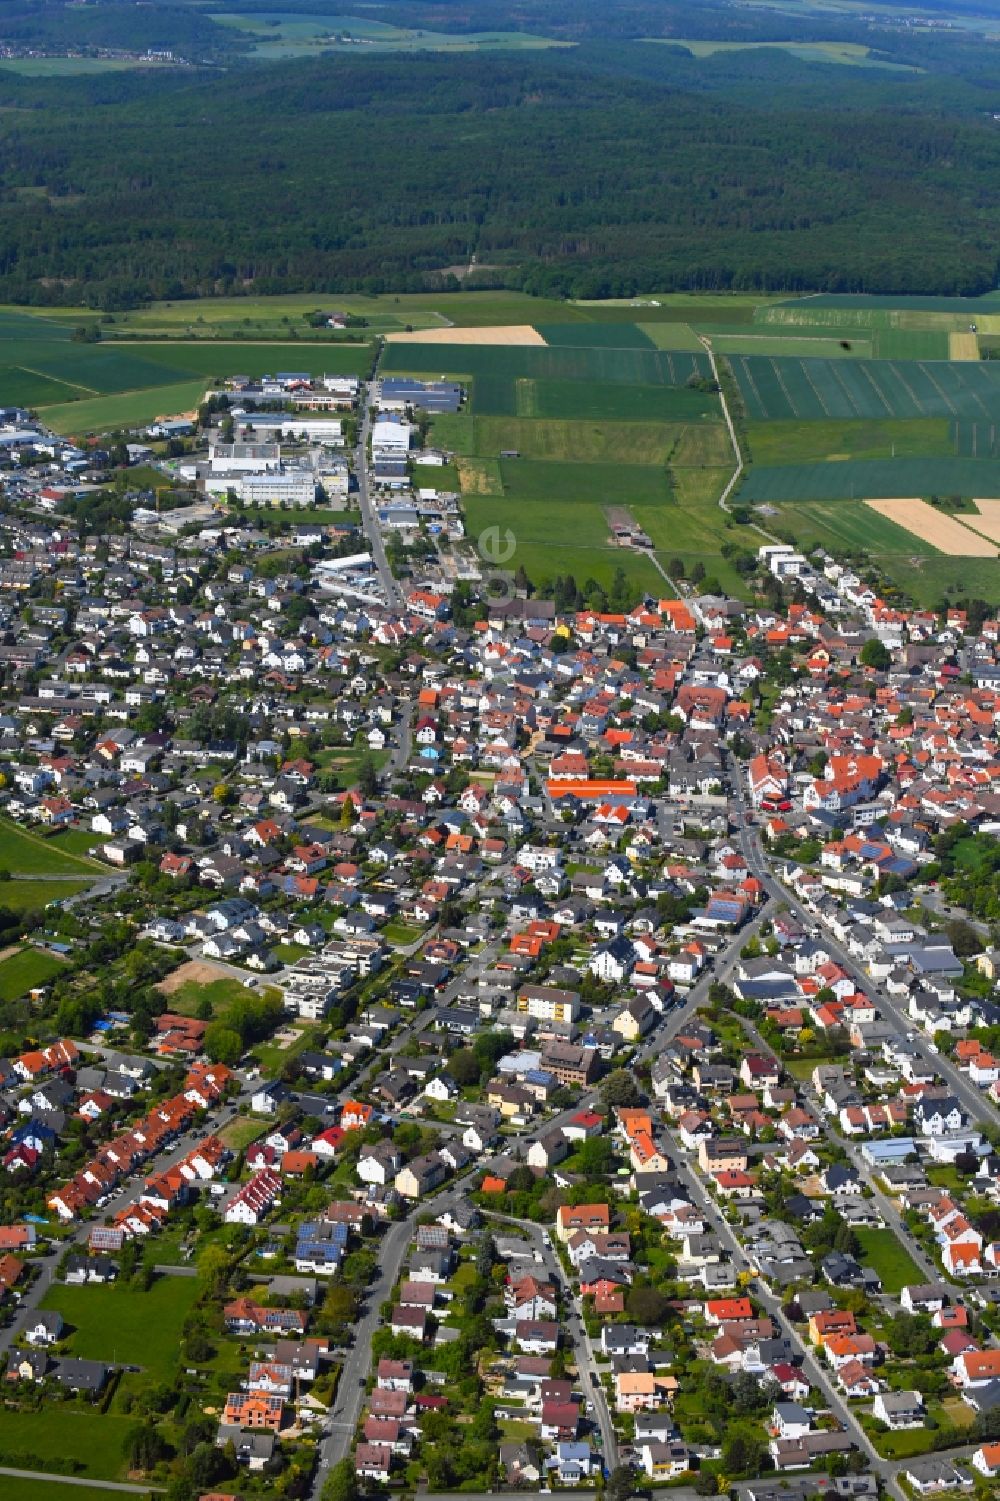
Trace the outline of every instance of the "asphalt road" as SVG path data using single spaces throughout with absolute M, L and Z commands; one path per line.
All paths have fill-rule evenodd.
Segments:
M 371 426 L 371 414 L 368 402 L 368 390 L 363 385 L 360 397 L 363 413 L 355 459 L 355 465 L 358 482 L 358 497 L 363 530 L 369 542 L 386 601 L 390 607 L 400 607 L 402 603 L 402 594 L 387 560 L 380 528 L 369 490 L 368 465 L 368 443 Z
M 973 1120 L 981 1124 L 996 1123 L 996 1112 L 978 1089 L 954 1065 L 944 1054 L 931 1052 L 926 1038 L 917 1031 L 914 1042 L 922 1057 L 947 1083 Z M 752 873 L 759 878 L 775 901 L 781 903 L 807 930 L 818 926 L 819 918 L 805 909 L 795 896 L 773 876 L 760 847 L 759 835 L 744 824 L 739 832 L 740 845 Z M 903 1036 L 915 1030 L 913 1022 L 894 999 L 872 982 L 842 944 L 828 930 L 824 930 L 823 942 L 832 955 L 854 981 L 859 990 L 875 998 L 882 1013 L 891 1020 Z
M 324 1423 L 310 1495 L 312 1501 L 318 1501 L 331 1468 L 350 1453 L 354 1436 L 367 1396 L 367 1382 L 372 1363 L 372 1337 L 381 1326 L 380 1305 L 388 1299 L 399 1277 L 419 1216 L 427 1213 L 429 1202 L 437 1213 L 461 1200 L 464 1187 L 452 1185 L 430 1199 L 423 1199 L 414 1204 L 406 1218 L 391 1224 L 379 1246 L 379 1277 L 365 1290 L 365 1307 L 354 1331 L 353 1347 L 344 1363 L 334 1406 Z
M 803 1372 L 812 1385 L 822 1393 L 828 1407 L 874 1465 L 879 1465 L 878 1456 L 856 1417 L 833 1386 L 825 1369 L 819 1365 L 810 1348 L 801 1339 L 792 1325 L 786 1322 L 781 1311 L 781 1301 L 767 1287 L 763 1280 L 758 1278 L 755 1287 L 755 1296 L 800 1357 Z M 674 1147 L 674 1157 L 679 1169 L 688 1180 L 697 1203 L 711 1220 L 718 1234 L 730 1249 L 734 1266 L 744 1270 L 747 1264 L 743 1250 L 732 1227 L 705 1186 L 699 1174 L 689 1163 L 675 1138 L 670 1132 Z
M 579 1378 L 580 1392 L 585 1405 L 593 1404 L 593 1413 L 589 1417 L 596 1422 L 601 1434 L 604 1459 L 610 1471 L 618 1464 L 617 1438 L 588 1332 L 571 1297 L 560 1319 L 563 1329 L 569 1333 Z M 545 1228 L 533 1222 L 497 1213 L 489 1218 L 519 1227 L 533 1243 L 550 1280 L 563 1287 L 564 1304 L 568 1296 L 565 1290 L 565 1276 L 554 1247 L 545 1243 Z

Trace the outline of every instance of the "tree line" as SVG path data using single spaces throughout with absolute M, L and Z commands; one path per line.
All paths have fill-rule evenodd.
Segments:
M 635 45 L 599 66 L 593 50 L 543 55 L 335 57 L 236 71 L 224 77 L 146 75 L 143 82 L 2 80 L 1 94 L 18 107 L 0 114 L 0 147 L 8 164 L 0 197 L 0 297 L 9 301 L 127 307 L 153 299 L 244 293 L 416 290 L 455 285 L 442 270 L 475 255 L 488 268 L 478 281 L 554 296 L 626 296 L 649 288 L 977 293 L 995 284 L 997 265 L 992 189 L 1000 171 L 1000 133 L 977 107 L 980 91 L 953 81 L 871 82 L 874 70 L 848 77 L 836 92 L 825 75 L 853 70 L 823 68 L 809 90 L 776 86 L 781 77 L 801 81 L 802 64 L 773 52 L 715 78 L 713 93 L 689 59 L 660 47 L 654 77 L 636 77 Z

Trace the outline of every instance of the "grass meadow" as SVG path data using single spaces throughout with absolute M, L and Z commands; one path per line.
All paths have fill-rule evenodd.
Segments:
M 56 844 L 55 840 L 22 828 L 7 819 L 0 819 L 0 866 L 11 872 L 30 876 L 63 875 L 94 873 L 100 869 L 93 860 Z
M 63 962 L 52 955 L 30 947 L 26 947 L 0 962 L 0 1001 L 6 1002 L 19 999 L 32 989 L 44 985 L 63 969 Z

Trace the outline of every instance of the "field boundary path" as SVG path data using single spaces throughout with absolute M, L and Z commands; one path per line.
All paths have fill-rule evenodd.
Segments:
M 717 387 L 724 419 L 727 427 L 736 463 L 734 472 L 720 496 L 719 505 L 722 510 L 730 514 L 728 503 L 728 498 L 743 474 L 745 465 L 727 400 L 719 374 L 715 356 L 710 339 L 699 334 L 698 337 L 708 356 L 713 378 Z
M 747 467 L 742 454 L 726 395 L 720 378 L 715 356 L 710 339 L 698 333 L 698 338 L 703 345 L 708 356 L 714 380 L 718 389 L 721 406 L 736 460 L 736 468 L 719 499 L 719 507 L 731 517 L 732 513 L 728 504 L 729 498 L 738 482 L 744 477 Z M 750 524 L 758 533 L 772 543 L 778 543 L 779 539 L 756 520 Z
M 41 1481 L 91 1489 L 98 1489 L 147 1497 L 152 1493 L 165 1494 L 164 1487 L 149 1484 L 118 1482 L 46 1472 L 0 1466 L 0 1476 Z

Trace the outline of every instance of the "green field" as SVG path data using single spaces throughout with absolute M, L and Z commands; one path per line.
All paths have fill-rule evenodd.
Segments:
M 66 1345 L 74 1356 L 120 1364 L 135 1364 L 156 1381 L 168 1380 L 176 1369 L 183 1325 L 200 1292 L 196 1279 L 162 1276 L 157 1278 L 147 1293 L 117 1284 L 77 1286 L 54 1284 L 43 1299 L 41 1308 L 59 1310 L 71 1332 Z
M 872 68 L 905 73 L 923 71 L 918 68 L 903 64 L 899 64 L 871 55 L 871 49 L 862 44 L 839 41 L 800 42 L 796 41 L 731 41 L 695 40 L 656 37 L 642 39 L 649 42 L 685 48 L 694 58 L 703 59 L 718 53 L 740 53 L 764 48 L 786 52 L 801 62 L 838 65 L 866 69 Z
M 935 555 L 919 559 L 913 566 L 908 560 L 897 557 L 878 560 L 885 573 L 898 589 L 922 607 L 937 608 L 944 599 L 981 598 L 995 604 L 1000 600 L 1000 567 L 996 560 Z
M 80 394 L 82 389 L 70 382 L 61 381 L 21 366 L 5 365 L 0 368 L 0 403 L 7 405 L 18 405 L 32 409 L 69 400 Z
M 209 381 L 241 372 L 253 377 L 279 369 L 302 369 L 314 374 L 367 374 L 373 361 L 373 345 L 335 340 L 329 331 L 309 331 L 300 312 L 297 323 L 286 313 L 258 331 L 284 335 L 285 342 L 252 342 L 253 324 L 232 309 L 228 328 L 209 323 L 200 305 L 185 304 L 178 321 L 157 330 L 179 336 L 168 342 L 130 342 L 123 335 L 148 332 L 140 314 L 119 314 L 115 322 L 103 326 L 104 338 L 98 345 L 76 341 L 71 335 L 77 325 L 94 326 L 92 310 L 53 310 L 37 314 L 10 308 L 0 309 L 0 402 L 38 410 L 44 422 L 56 431 L 76 435 L 148 422 L 159 416 L 193 409 Z M 291 326 L 304 335 L 298 342 L 288 341 Z
M 516 416 L 553 419 L 598 420 L 617 422 L 681 422 L 705 418 L 720 421 L 719 400 L 712 394 L 687 387 L 643 386 L 614 386 L 592 383 L 521 378 L 514 383 Z M 479 380 L 475 387 L 478 411 Z
M 834 553 L 868 553 L 882 560 L 887 557 L 910 558 L 919 554 L 938 556 L 932 547 L 886 517 L 880 516 L 860 501 L 807 502 L 779 506 L 778 524 L 782 533 L 791 532 L 797 545 L 809 552 L 819 545 Z
M 160 71 L 174 65 L 168 62 L 159 62 L 143 58 L 53 57 L 5 58 L 0 65 L 0 72 L 8 71 L 31 77 L 68 77 L 125 71 L 146 70 Z
M 6 819 L 0 819 L 0 866 L 14 873 L 35 876 L 94 873 L 100 868 L 94 861 L 56 845 L 53 840 L 24 829 Z
M 873 339 L 858 336 L 850 330 L 837 335 L 820 330 L 812 335 L 790 327 L 786 332 L 776 327 L 759 330 L 719 330 L 712 328 L 704 329 L 716 354 L 774 356 L 785 358 L 859 359 L 872 357 Z
M 0 905 L 14 912 L 41 910 L 51 902 L 62 901 L 85 890 L 93 884 L 94 876 L 89 879 L 30 879 L 0 883 Z
M 414 487 L 456 492 L 461 488 L 457 471 L 453 465 L 424 465 L 414 464 L 412 470 L 412 482 Z
M 65 1404 L 50 1401 L 44 1402 L 38 1411 L 19 1411 L 0 1406 L 0 1449 L 10 1460 L 21 1459 L 22 1463 L 13 1467 L 44 1470 L 55 1456 L 75 1463 L 74 1473 L 85 1477 L 117 1480 L 122 1478 L 124 1469 L 123 1444 L 136 1419 L 134 1415 L 121 1415 L 111 1412 L 96 1417 L 89 1404 Z M 73 1501 L 90 1493 L 54 1483 L 48 1488 L 56 1501 Z M 3 1496 L 14 1497 L 21 1482 L 2 1476 Z M 104 1501 L 115 1493 L 103 1491 Z M 33 1493 L 25 1492 L 25 1501 Z
M 334 53 L 356 53 L 362 46 L 366 52 L 407 53 L 429 51 L 453 54 L 486 51 L 518 51 L 565 47 L 570 44 L 536 34 L 515 31 L 445 32 L 401 27 L 380 21 L 349 16 L 312 17 L 278 11 L 261 14 L 218 13 L 211 18 L 217 22 L 249 33 L 255 38 L 251 55 L 260 60 L 275 61 Z
M 63 962 L 52 955 L 33 948 L 27 947 L 0 962 L 0 1001 L 10 1001 L 19 999 L 32 989 L 44 985 L 64 967 Z
M 195 1016 L 205 1001 L 209 1004 L 215 1017 L 222 1016 L 233 1002 L 246 996 L 247 990 L 242 982 L 233 977 L 222 975 L 219 979 L 203 983 L 188 981 L 166 996 L 166 1004 L 169 1009 L 183 1015 Z
M 5 1501 L 111 1501 L 114 1493 L 95 1485 L 75 1485 L 69 1487 L 59 1480 L 31 1480 L 6 1476 L 3 1481 Z M 137 1495 L 134 1501 L 143 1501 L 143 1496 Z
M 535 327 L 547 344 L 553 346 L 567 346 L 588 348 L 631 349 L 652 349 L 658 346 L 643 329 L 635 323 L 624 321 L 620 323 L 608 323 L 601 326 L 565 323 L 536 323 Z
M 502 507 L 494 505 L 494 519 L 502 522 L 508 516 L 511 502 L 530 500 L 532 513 L 544 516 L 545 505 L 550 502 L 571 501 L 580 504 L 630 504 L 636 501 L 651 503 L 666 501 L 669 497 L 665 470 L 651 467 L 615 465 L 607 462 L 579 463 L 547 463 L 523 459 L 501 461 L 498 467 L 505 499 Z
M 888 1229 L 860 1229 L 857 1233 L 860 1246 L 859 1257 L 863 1264 L 872 1268 L 881 1277 L 884 1293 L 897 1294 L 906 1284 L 919 1283 L 922 1279 L 922 1273 L 893 1232 Z
M 707 378 L 711 375 L 707 356 L 683 351 L 612 347 L 481 346 L 413 343 L 389 344 L 385 347 L 380 365 L 381 372 L 475 378 L 482 375 L 519 379 L 587 381 L 628 385 L 685 385 L 692 375 Z
M 687 323 L 670 320 L 665 320 L 660 322 L 642 321 L 638 325 L 657 349 L 682 350 L 698 353 L 704 349 L 694 329 Z M 643 320 L 648 315 L 644 311 Z
M 996 459 L 1000 458 L 1000 424 L 993 422 L 956 422 L 951 425 L 951 434 L 954 452 L 961 457 Z
M 45 424 L 58 434 L 80 437 L 88 434 L 147 424 L 159 418 L 193 411 L 197 406 L 205 389 L 205 379 L 199 379 L 124 394 L 90 398 L 71 403 L 44 408 L 40 414 Z
M 538 418 L 490 417 L 475 415 L 474 419 L 473 453 L 482 457 L 499 457 L 502 450 L 515 450 L 528 459 L 581 463 L 601 462 L 628 465 L 657 465 L 665 463 L 675 448 L 688 448 L 702 438 L 709 446 L 729 441 L 720 423 L 697 430 L 663 423 L 558 421 Z
M 955 494 L 981 498 L 1000 497 L 1000 461 L 937 457 L 924 458 L 864 459 L 753 468 L 739 489 L 739 502 L 760 503 L 838 499 L 871 499 Z
M 928 417 L 991 420 L 1000 399 L 1000 368 L 994 369 L 990 362 L 866 361 L 839 361 L 736 355 L 729 360 L 749 420 L 887 418 Z
M 917 360 L 924 361 L 947 360 L 949 356 L 948 331 L 920 330 L 901 328 L 884 328 L 873 331 L 873 356 L 881 360 Z
M 947 455 L 953 452 L 954 438 L 951 424 L 939 417 L 908 420 L 870 420 L 749 423 L 745 430 L 752 462 L 762 466 L 812 463 L 817 460 L 884 459 L 922 455 Z
M 832 309 L 839 313 L 847 310 L 863 317 L 866 313 L 885 314 L 902 317 L 911 312 L 945 314 L 968 322 L 971 318 L 1000 311 L 1000 294 L 994 291 L 977 298 L 909 295 L 879 295 L 840 293 L 812 294 L 799 298 L 781 300 L 771 305 L 770 311 L 758 314 L 762 319 L 785 312 L 794 313 L 801 312 L 810 318 L 822 317 Z
M 257 342 L 219 339 L 206 336 L 202 341 L 184 340 L 145 343 L 140 346 L 144 359 L 166 367 L 178 375 L 201 375 L 207 378 L 224 378 L 238 373 L 254 379 L 281 370 L 302 371 L 314 376 L 331 375 L 367 375 L 373 360 L 373 346 L 369 343 L 323 342 Z

